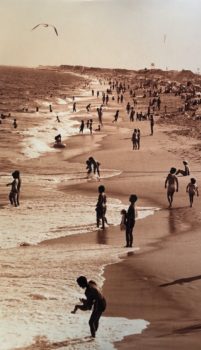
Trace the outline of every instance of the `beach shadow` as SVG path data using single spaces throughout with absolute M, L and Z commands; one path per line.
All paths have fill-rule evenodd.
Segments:
M 185 334 L 197 331 L 201 331 L 201 324 L 196 324 L 198 325 L 194 325 L 178 329 L 173 331 L 173 334 Z
M 185 223 L 185 218 L 184 220 L 185 213 L 186 212 L 182 211 L 190 207 L 188 206 L 183 206 L 185 207 L 167 208 L 168 211 L 169 209 L 169 230 L 171 234 L 177 234 L 181 232 L 185 231 L 184 225 Z
M 133 252 L 128 252 L 127 254 L 128 258 L 130 256 L 134 256 L 135 254 L 135 252 L 131 251 Z
M 105 229 L 98 229 L 96 237 L 97 244 L 104 244 L 104 245 L 108 244 L 107 230 Z
M 197 325 L 193 325 L 182 328 L 176 329 L 174 330 L 170 333 L 168 333 L 157 336 L 157 338 L 161 338 L 178 334 L 186 334 L 195 332 L 200 331 L 201 331 L 201 324 L 195 324 Z
M 199 280 L 201 279 L 201 275 L 197 275 L 199 276 L 188 277 L 190 278 L 184 278 L 178 279 L 174 281 L 167 283 L 159 285 L 159 287 L 165 287 L 177 284 L 181 285 L 185 283 L 190 283 L 194 281 Z

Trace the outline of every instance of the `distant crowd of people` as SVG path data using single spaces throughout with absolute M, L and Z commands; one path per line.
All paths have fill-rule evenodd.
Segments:
M 110 101 L 116 101 L 118 104 L 114 111 L 114 119 L 110 121 L 117 126 L 120 117 L 123 113 L 123 108 L 127 101 L 125 114 L 128 121 L 131 121 L 127 124 L 134 126 L 133 122 L 146 120 L 150 125 L 150 136 L 154 135 L 154 127 L 155 123 L 154 116 L 155 111 L 161 111 L 161 97 L 162 89 L 156 83 L 152 87 L 143 85 L 131 88 L 129 84 L 111 80 L 105 92 L 103 90 L 101 95 L 101 91 L 97 90 L 96 97 L 101 100 L 101 105 L 95 109 L 97 116 L 98 125 L 95 131 L 101 131 L 103 124 L 103 108 L 107 110 Z M 91 335 L 94 339 L 99 326 L 99 320 L 106 308 L 106 301 L 99 289 L 95 281 L 89 280 L 84 276 L 77 277 L 77 283 L 81 288 L 85 290 L 85 298 L 80 298 L 80 304 L 76 304 L 71 313 L 76 313 L 78 309 L 84 311 L 93 310 L 89 322 Z M 121 209 L 121 216 L 120 229 L 125 232 L 125 248 L 132 248 L 134 241 L 134 231 L 137 215 L 136 203 L 139 197 L 135 194 L 129 195 L 129 202 L 128 209 Z M 184 176 L 190 176 L 190 171 L 188 161 L 183 160 L 184 169 L 171 168 L 165 180 L 165 187 L 167 190 L 167 197 L 169 208 L 172 208 L 174 196 L 175 192 L 179 192 L 179 186 L 178 175 Z M 97 229 L 105 230 L 109 224 L 106 216 L 107 212 L 107 197 L 104 184 L 98 187 L 98 196 L 95 208 L 95 218 Z M 13 181 L 6 185 L 11 187 L 9 198 L 10 204 L 16 207 L 20 205 L 20 199 L 21 179 L 19 170 L 15 170 L 12 174 Z M 94 159 L 91 155 L 86 161 L 87 179 L 95 177 L 100 181 L 100 162 Z M 79 133 L 83 135 L 86 128 L 91 135 L 93 132 L 93 119 L 89 117 L 93 106 L 89 102 L 86 107 L 87 120 L 81 119 L 79 127 Z M 195 195 L 199 196 L 198 184 L 193 176 L 186 185 L 186 192 L 188 192 L 190 207 L 192 207 Z M 139 128 L 135 127 L 132 132 L 131 141 L 133 150 L 140 150 L 141 144 L 141 132 Z M 138 102 L 137 93 L 138 90 L 143 90 L 142 99 L 150 98 L 145 112 L 137 111 Z M 77 113 L 77 105 L 74 96 L 70 107 L 73 113 Z M 55 145 L 60 146 L 62 142 L 60 133 L 55 136 Z M 18 125 L 15 118 L 12 125 L 16 129 Z M 130 100 L 128 103 L 125 94 L 128 91 Z M 48 112 L 52 113 L 53 109 L 50 103 Z M 95 95 L 95 91 L 93 88 L 91 92 L 93 98 Z M 59 124 L 61 121 L 57 114 L 56 120 Z M 185 97 L 185 103 L 192 103 Z M 164 106 L 165 114 L 168 108 Z M 37 107 L 35 112 L 39 112 L 39 107 Z M 169 93 L 165 89 L 163 93 Z M 113 129 L 117 127 L 112 124 Z M 138 154 L 134 152 L 131 154 Z

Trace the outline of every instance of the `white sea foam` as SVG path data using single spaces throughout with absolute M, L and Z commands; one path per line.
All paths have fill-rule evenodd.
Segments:
M 0 244 L 0 248 L 9 248 L 17 246 L 23 242 L 31 244 L 35 244 L 44 240 L 56 238 L 69 235 L 81 233 L 85 234 L 90 231 L 96 230 L 95 208 L 97 200 L 97 196 L 90 197 L 79 195 L 71 195 L 68 193 L 58 192 L 57 188 L 58 184 L 64 185 L 70 182 L 75 183 L 81 181 L 87 181 L 86 176 L 83 180 L 83 173 L 72 174 L 44 175 L 23 175 L 23 187 L 25 192 L 31 180 L 32 186 L 36 185 L 42 196 L 36 200 L 22 200 L 20 207 L 14 208 L 10 205 L 6 206 L 1 212 L 1 221 Z M 107 214 L 108 222 L 113 225 L 118 225 L 120 222 L 120 211 L 125 207 L 120 200 L 108 197 L 107 206 Z M 138 220 L 150 215 L 152 215 L 157 208 L 138 208 Z M 8 176 L 2 176 L 2 187 L 8 182 Z M 48 196 L 48 203 L 44 199 Z M 51 199 L 48 195 L 51 190 Z
M 0 297 L 1 303 L 0 318 L 1 322 L 0 333 L 0 349 L 9 350 L 19 347 L 23 349 L 26 345 L 33 344 L 37 338 L 39 345 L 42 340 L 49 344 L 56 342 L 66 342 L 67 346 L 73 345 L 77 349 L 91 349 L 92 343 L 85 341 L 84 337 L 89 335 L 89 328 L 88 323 L 89 313 L 77 312 L 76 316 L 70 313 L 75 303 L 79 302 L 79 297 L 83 297 L 83 291 L 76 285 L 76 278 L 83 274 L 97 281 L 101 288 L 103 284 L 102 266 L 117 262 L 122 254 L 122 248 L 97 244 L 82 244 L 77 245 L 42 246 L 29 249 L 29 247 L 1 251 L 0 259 L 1 267 L 1 282 Z M 114 349 L 112 343 L 122 339 L 125 335 L 140 333 L 149 323 L 142 320 L 128 320 L 124 318 L 110 318 L 102 317 L 95 345 L 97 349 Z
M 30 338 L 32 345 L 37 344 L 38 348 L 42 349 L 41 346 L 53 349 L 66 349 L 66 348 L 78 350 L 86 349 L 87 350 L 110 350 L 115 349 L 113 342 L 120 341 L 126 336 L 140 333 L 147 327 L 149 323 L 143 320 L 129 320 L 125 318 L 103 317 L 101 318 L 99 330 L 97 337 L 95 341 L 85 334 L 89 334 L 88 323 L 89 315 L 76 316 L 64 315 L 62 322 L 55 328 L 55 321 L 50 318 L 48 321 L 48 327 L 44 322 L 39 325 L 33 324 L 26 332 L 22 343 L 22 335 L 27 327 L 27 323 L 18 322 L 16 326 L 16 321 L 14 320 L 6 325 L 6 328 L 9 327 L 11 336 L 8 337 L 4 329 L 0 329 L 1 344 L 2 344 L 4 350 L 11 350 L 19 348 L 21 349 L 30 345 Z M 41 315 L 42 320 L 43 315 Z
M 54 142 L 54 138 L 57 134 L 61 134 L 63 139 L 65 139 L 73 135 L 78 134 L 78 127 L 79 123 L 71 118 L 68 112 L 59 112 L 57 113 L 52 113 L 50 118 L 45 118 L 44 123 L 37 126 L 29 129 L 23 132 L 24 138 L 22 143 L 23 147 L 23 154 L 28 158 L 37 158 L 42 154 L 48 152 L 54 152 L 58 151 L 53 147 Z M 56 118 L 57 114 L 61 121 L 59 124 L 56 120 Z
M 79 312 L 76 316 L 69 313 L 82 295 L 82 291 L 76 286 L 76 277 L 84 273 L 89 278 L 97 281 L 100 287 L 103 285 L 103 266 L 118 262 L 122 252 L 121 247 L 107 244 L 107 232 L 97 230 L 96 242 L 65 245 L 43 245 L 30 247 L 19 247 L 20 243 L 24 242 L 33 244 L 47 239 L 80 233 L 85 234 L 95 229 L 95 205 L 98 197 L 74 196 L 61 192 L 57 192 L 56 185 L 73 181 L 78 182 L 83 180 L 83 173 L 72 173 L 65 175 L 43 175 L 30 177 L 33 185 L 34 181 L 39 189 L 41 185 L 41 197 L 34 201 L 23 199 L 20 207 L 15 208 L 8 205 L 1 211 L 0 254 L 1 269 L 0 273 L 1 281 L 0 298 L 1 302 L 0 317 L 0 350 L 6 350 L 21 349 L 35 343 L 39 344 L 40 350 L 47 345 L 54 349 L 54 343 L 58 341 L 60 349 L 101 349 L 105 350 L 114 349 L 113 342 L 120 340 L 125 336 L 139 333 L 148 326 L 148 322 L 141 320 L 130 320 L 123 318 L 102 317 L 96 340 L 92 341 L 86 337 L 89 333 L 88 321 L 89 315 Z M 43 152 L 55 151 L 51 146 L 56 133 L 61 133 L 65 138 L 78 132 L 75 128 L 76 122 L 71 120 L 68 112 L 52 112 L 49 118 L 37 114 L 40 118 L 44 117 L 44 122 L 38 126 L 24 132 L 24 155 L 30 158 L 39 157 Z M 118 199 L 108 199 L 108 209 L 107 213 L 109 222 L 113 224 L 118 224 L 120 220 L 120 210 L 125 207 Z M 139 210 L 139 218 L 149 215 L 154 213 L 155 208 Z M 28 175 L 23 175 L 23 191 L 28 186 L 30 179 Z M 112 172 L 105 170 L 102 177 L 118 174 L 118 170 Z M 61 119 L 61 123 L 56 124 L 56 114 Z M 46 107 L 53 102 L 44 101 L 43 106 Z M 62 100 L 58 100 L 57 104 L 64 104 Z M 49 193 L 51 189 L 52 200 L 49 199 Z M 6 175 L 1 182 L 7 182 Z M 47 194 L 48 204 L 44 203 Z M 85 97 L 80 99 L 85 101 Z

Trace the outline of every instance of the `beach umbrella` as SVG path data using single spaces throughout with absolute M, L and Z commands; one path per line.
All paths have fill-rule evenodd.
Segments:
M 38 24 L 31 29 L 31 30 L 35 30 L 37 27 L 42 26 L 46 28 L 47 27 L 52 27 L 54 30 L 57 36 L 58 36 L 58 32 L 55 26 L 51 25 L 52 24 L 41 23 L 39 24 Z

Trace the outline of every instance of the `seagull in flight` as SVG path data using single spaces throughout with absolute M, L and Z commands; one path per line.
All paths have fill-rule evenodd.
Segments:
M 52 27 L 54 30 L 57 36 L 58 36 L 58 32 L 55 26 L 51 25 L 52 24 L 41 23 L 39 24 L 38 24 L 34 27 L 31 29 L 33 30 L 40 26 L 47 27 Z

